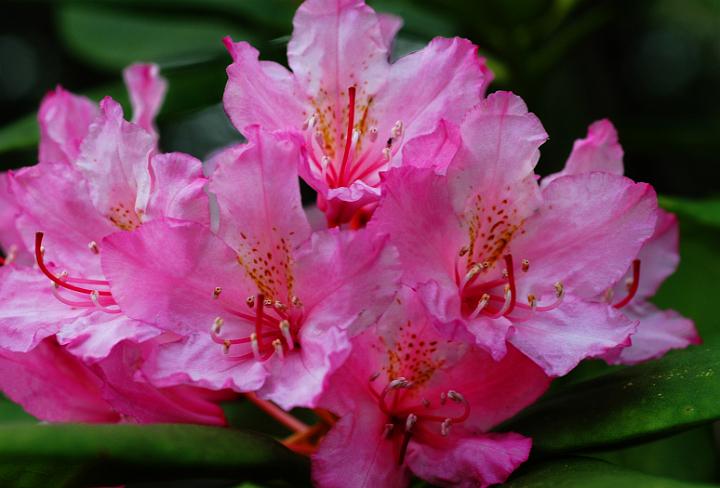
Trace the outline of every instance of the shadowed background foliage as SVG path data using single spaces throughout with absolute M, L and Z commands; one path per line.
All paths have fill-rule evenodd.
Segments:
M 573 386 L 581 380 L 613 370 L 592 360 L 558 382 L 553 393 L 575 399 L 573 405 L 588 405 L 588 411 L 554 411 L 552 397 L 528 415 L 542 418 L 532 426 L 540 451 L 570 444 L 573 451 L 610 440 L 604 449 L 591 455 L 617 465 L 611 469 L 599 461 L 569 459 L 538 465 L 528 464 L 509 486 L 576 486 L 579 478 L 585 486 L 689 486 L 682 482 L 719 482 L 717 439 L 710 421 L 720 417 L 720 391 L 714 386 L 720 338 L 716 306 L 711 297 L 720 283 L 720 207 L 718 178 L 720 132 L 720 0 L 378 0 L 369 2 L 378 10 L 402 15 L 406 21 L 395 47 L 395 57 L 422 47 L 431 37 L 461 35 L 479 44 L 497 77 L 490 90 L 509 89 L 521 95 L 544 124 L 551 138 L 543 147 L 539 171 L 544 174 L 560 169 L 575 139 L 583 136 L 590 122 L 608 116 L 617 126 L 625 153 L 626 171 L 632 178 L 652 183 L 663 196 L 662 205 L 680 214 L 682 229 L 682 267 L 662 288 L 655 302 L 678 310 L 696 321 L 707 346 L 674 353 L 652 365 L 620 370 L 574 391 Z M 226 119 L 220 103 L 229 59 L 220 40 L 224 35 L 254 43 L 263 57 L 284 63 L 293 12 L 300 2 L 289 0 L 126 0 L 80 1 L 4 1 L 0 18 L 0 170 L 34 164 L 37 150 L 35 111 L 44 94 L 58 84 L 96 99 L 109 94 L 128 106 L 120 71 L 135 60 L 159 62 L 170 87 L 159 121 L 162 150 L 182 150 L 200 157 L 241 138 Z M 238 404 L 227 406 L 232 425 L 253 428 L 269 423 Z M 16 407 L 0 398 L 0 424 L 31 420 Z M 588 422 L 603 433 L 586 440 L 573 434 Z M 650 430 L 641 422 L 628 422 L 634 415 L 654 425 Z M 664 438 L 636 446 L 632 443 L 660 436 Z M 626 392 L 628 382 L 642 390 Z M 627 401 L 628 394 L 638 395 L 638 402 Z M 655 401 L 645 401 L 643 395 L 654 395 Z M 648 474 L 672 479 L 647 478 Z M 544 421 L 559 418 L 555 424 Z

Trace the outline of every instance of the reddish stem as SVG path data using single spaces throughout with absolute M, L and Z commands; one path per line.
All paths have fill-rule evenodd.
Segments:
M 246 398 L 269 415 L 294 432 L 304 432 L 310 427 L 271 402 L 258 398 L 255 393 L 250 392 L 245 394 Z

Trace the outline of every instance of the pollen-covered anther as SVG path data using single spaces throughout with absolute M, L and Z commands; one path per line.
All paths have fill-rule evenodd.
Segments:
M 251 348 L 253 355 L 257 360 L 261 359 L 257 334 L 254 332 L 250 334 L 250 340 Z
M 224 321 L 222 317 L 216 317 L 213 322 L 212 329 L 211 329 L 214 334 L 219 334 L 221 330 L 224 323 Z
M 317 114 L 313 113 L 309 118 L 304 121 L 303 126 L 303 130 L 312 129 L 315 127 L 317 120 Z
M 213 298 L 215 299 L 219 298 L 219 297 L 222 292 L 222 287 L 215 287 L 213 291 Z
M 253 308 L 254 308 L 255 304 L 255 296 L 248 296 L 246 299 L 246 303 L 248 307 Z
M 232 344 L 230 340 L 226 339 L 223 343 L 223 353 L 227 355 L 229 352 L 231 345 Z
M 411 384 L 407 379 L 403 377 L 399 377 L 399 378 L 392 380 L 388 385 L 388 389 L 408 388 Z
M 441 435 L 445 437 L 449 435 L 451 424 L 452 426 L 452 420 L 449 418 L 447 418 L 442 421 L 440 428 L 440 431 Z
M 557 282 L 552 286 L 554 286 L 557 298 L 562 298 L 564 294 L 564 287 L 562 283 L 561 282 Z
M 489 294 L 485 293 L 481 296 L 475 309 L 470 315 L 470 319 L 476 318 L 488 304 L 491 298 Z
M 527 259 L 522 259 L 521 264 L 521 270 L 524 272 L 528 272 L 528 271 L 530 267 L 530 261 Z
M 466 403 L 464 396 L 456 391 L 450 389 L 447 393 L 448 398 L 449 398 L 457 403 Z
M 94 241 L 92 241 L 88 243 L 88 249 L 94 254 L 99 254 L 100 250 L 98 244 Z
M 280 339 L 276 339 L 272 341 L 272 345 L 274 349 L 276 354 L 278 355 L 280 359 L 284 359 L 284 351 L 283 347 L 282 342 Z
M 356 130 L 353 130 L 351 139 L 352 145 L 352 146 L 356 146 L 359 139 L 361 135 L 361 133 L 359 130 L 355 129 Z
M 412 432 L 417 422 L 418 418 L 416 414 L 412 413 L 409 413 L 406 419 L 405 428 L 406 433 L 407 432 Z
M 272 307 L 274 303 L 273 299 L 267 298 L 263 300 L 263 305 L 266 307 Z
M 278 300 L 277 299 L 274 303 L 274 308 L 279 311 L 283 311 L 287 309 L 287 306 L 280 301 Z
M 287 320 L 281 320 L 279 326 L 282 334 L 288 346 L 288 349 L 292 351 L 294 348 L 294 342 L 290 330 L 290 322 Z
M 530 293 L 527 297 L 528 303 L 533 311 L 534 310 L 535 310 L 537 306 L 537 298 L 534 294 Z

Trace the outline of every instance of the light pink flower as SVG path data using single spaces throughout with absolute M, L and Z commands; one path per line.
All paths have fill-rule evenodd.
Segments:
M 100 267 L 100 243 L 105 236 L 121 230 L 133 230 L 146 221 L 158 218 L 186 219 L 206 223 L 210 219 L 201 162 L 184 154 L 155 154 L 155 135 L 135 124 L 126 122 L 120 106 L 109 97 L 101 102 L 98 116 L 87 129 L 75 159 L 58 161 L 45 160 L 40 164 L 13 172 L 9 176 L 9 198 L 16 211 L 14 222 L 16 232 L 22 239 L 22 251 L 35 256 L 39 268 L 16 266 L 0 269 L 0 335 L 3 347 L 10 351 L 27 352 L 52 335 L 73 354 L 92 362 L 106 357 L 115 345 L 126 339 L 142 342 L 160 334 L 159 329 L 129 318 L 120 311 L 112 297 Z M 66 126 L 75 120 L 71 114 L 61 114 L 67 105 L 51 101 L 44 104 L 47 127 L 58 127 L 58 120 L 64 121 Z M 142 110 L 153 112 L 153 100 L 157 99 L 156 86 L 150 83 L 143 88 L 153 91 Z M 69 157 L 74 142 L 55 139 L 52 144 L 66 149 L 62 153 Z M 135 98 L 143 101 L 145 92 L 137 92 Z M 73 97 L 62 91 L 62 97 Z M 50 106 L 55 111 L 49 117 Z M 43 136 L 43 144 L 49 141 Z
M 353 220 L 359 226 L 373 209 L 381 190 L 380 173 L 400 163 L 403 142 L 432 131 L 441 118 L 459 121 L 467 110 L 481 99 L 492 77 L 472 42 L 458 38 L 436 38 L 425 48 L 389 64 L 391 42 L 401 23 L 400 19 L 377 14 L 361 0 L 307 0 L 299 8 L 294 19 L 294 31 L 288 46 L 288 60 L 292 73 L 277 63 L 258 61 L 258 51 L 245 42 L 234 43 L 225 39 L 234 62 L 228 68 L 229 78 L 224 97 L 225 108 L 235 126 L 243 133 L 248 125 L 258 124 L 269 130 L 303 130 L 308 155 L 301 164 L 300 174 L 318 193 L 318 204 L 326 213 L 329 225 L 334 226 Z
M 412 292 L 406 288 L 381 320 L 380 324 L 354 339 L 351 357 L 331 378 L 320 404 L 339 415 L 340 419 L 324 439 L 313 459 L 313 478 L 318 487 L 394 487 L 407 485 L 411 473 L 433 484 L 444 486 L 485 486 L 503 482 L 516 467 L 528 458 L 531 440 L 516 434 L 487 433 L 491 428 L 534 401 L 548 386 L 549 380 L 539 367 L 511 346 L 503 359 L 497 362 L 482 350 L 464 343 L 450 342 L 435 331 L 435 322 Z
M 112 285 L 113 296 L 126 314 L 182 335 L 183 340 L 160 348 L 145 370 L 157 385 L 171 385 L 187 383 L 214 389 L 231 388 L 240 392 L 255 391 L 287 408 L 299 405 L 312 406 L 322 390 L 325 376 L 341 364 L 349 352 L 349 335 L 371 324 L 393 298 L 399 273 L 394 251 L 386 245 L 386 239 L 366 232 L 326 231 L 312 235 L 300 201 L 297 164 L 302 157 L 301 141 L 285 133 L 266 133 L 252 127 L 246 131 L 250 143 L 232 148 L 216 158 L 217 164 L 208 188 L 217 196 L 220 220 L 217 236 L 204 225 L 166 221 L 147 223 L 133 233 L 118 233 L 103 240 L 102 266 Z
M 193 423 L 222 425 L 226 423 L 222 410 L 215 402 L 219 399 L 216 393 L 190 387 L 156 388 L 136 376 L 138 366 L 142 363 L 142 351 L 139 346 L 129 343 L 123 343 L 113 350 L 111 355 L 94 365 L 88 365 L 61 346 L 52 338 L 47 338 L 30 351 L 23 353 L 0 350 L 0 390 L 29 413 L 41 420 L 53 422 L 80 422 L 103 423 L 128 422 L 148 423 L 152 422 Z
M 633 264 L 622 278 L 599 299 L 610 300 L 628 317 L 639 322 L 638 330 L 631 337 L 632 345 L 628 347 L 619 347 L 601 356 L 612 364 L 634 364 L 661 356 L 671 349 L 680 349 L 692 344 L 699 344 L 701 340 L 692 321 L 671 310 L 661 311 L 648 301 L 657 291 L 664 280 L 676 271 L 679 261 L 678 244 L 679 232 L 677 219 L 674 215 L 659 209 L 657 222 L 653 235 L 646 241 L 637 257 L 637 264 Z M 599 120 L 589 127 L 587 137 L 576 141 L 564 169 L 559 173 L 543 179 L 543 186 L 559 176 L 596 172 L 605 172 L 622 175 L 624 171 L 622 160 L 623 151 L 618 142 L 617 132 L 609 120 Z M 632 299 L 620 301 L 630 290 Z
M 581 360 L 625 344 L 637 325 L 613 309 L 591 299 L 619 280 L 655 228 L 657 199 L 652 188 L 613 174 L 594 173 L 559 177 L 540 191 L 533 170 L 546 135 L 539 121 L 517 96 L 498 91 L 470 111 L 460 127 L 463 143 L 447 169 L 447 177 L 440 176 L 432 169 L 403 167 L 391 171 L 386 178 L 384 197 L 370 225 L 389 234 L 399 250 L 407 283 L 417 288 L 432 314 L 445 323 L 445 331 L 453 337 L 472 339 L 498 359 L 504 355 L 507 340 L 554 376 L 565 374 Z

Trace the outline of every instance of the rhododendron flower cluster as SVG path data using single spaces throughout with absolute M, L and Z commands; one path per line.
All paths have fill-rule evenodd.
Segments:
M 59 88 L 45 96 L 39 114 L 41 134 L 38 164 L 2 175 L 0 190 L 1 242 L 5 255 L 0 273 L 0 390 L 35 416 L 46 421 L 226 423 L 218 402 L 244 395 L 297 431 L 285 444 L 312 457 L 314 482 L 319 486 L 404 486 L 413 475 L 442 486 L 484 486 L 502 482 L 529 456 L 532 440 L 515 433 L 494 433 L 492 429 L 536 400 L 555 377 L 565 375 L 584 359 L 601 358 L 612 364 L 633 364 L 700 341 L 692 322 L 671 311 L 661 311 L 647 301 L 678 264 L 676 217 L 659 209 L 653 187 L 623 177 L 623 152 L 610 121 L 592 123 L 585 139 L 577 140 L 562 172 L 541 178 L 535 171 L 547 133 L 520 97 L 508 92 L 485 93 L 493 76 L 469 40 L 436 38 L 421 50 L 390 63 L 391 44 L 402 20 L 378 14 L 360 0 L 307 0 L 297 11 L 287 53 L 290 69 L 258 59 L 258 51 L 247 43 L 224 40 L 232 58 L 224 97 L 225 111 L 247 142 L 219 150 L 206 164 L 184 153 L 162 153 L 154 123 L 167 86 L 154 65 L 133 65 L 124 72 L 133 108 L 132 122 L 125 120 L 121 106 L 109 97 L 97 104 Z M 298 407 L 314 408 L 321 421 L 311 428 L 282 411 Z M 317 208 L 302 208 L 300 177 L 317 191 Z M 326 219 L 312 226 L 309 215 L 320 210 Z

